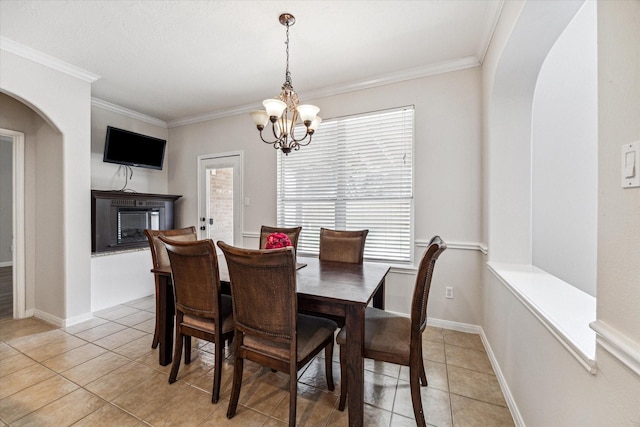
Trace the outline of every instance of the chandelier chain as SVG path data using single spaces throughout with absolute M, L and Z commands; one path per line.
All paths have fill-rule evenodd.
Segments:
M 285 84 L 292 88 L 292 82 L 290 73 L 289 68 L 289 28 L 290 26 L 288 22 L 286 24 L 286 43 L 285 41 L 286 49 L 286 65 L 285 80 Z

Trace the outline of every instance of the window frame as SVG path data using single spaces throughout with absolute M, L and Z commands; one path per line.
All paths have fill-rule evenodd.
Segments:
M 415 201 L 415 105 L 408 105 L 337 117 L 324 121 L 311 145 L 292 152 L 288 156 L 279 151 L 277 159 L 277 223 L 279 227 L 303 226 L 298 249 L 302 255 L 317 255 L 319 247 L 319 230 L 321 226 L 340 230 L 370 228 L 364 260 L 385 262 L 402 266 L 414 264 Z M 399 118 L 389 120 L 394 126 L 396 121 L 402 121 L 399 130 L 392 131 L 392 142 L 387 145 L 396 155 L 403 154 L 402 161 L 409 161 L 408 167 L 401 166 L 396 169 L 384 169 L 392 172 L 397 171 L 400 176 L 395 182 L 407 193 L 402 197 L 391 197 L 387 194 L 380 197 L 370 195 L 354 196 L 359 190 L 352 190 L 353 194 L 348 195 L 349 190 L 346 185 L 336 185 L 336 196 L 332 199 L 326 198 L 334 203 L 333 208 L 328 208 L 327 212 L 333 212 L 334 224 L 324 224 L 321 218 L 311 217 L 310 221 L 317 220 L 315 225 L 287 222 L 285 209 L 287 204 L 283 190 L 286 183 L 284 162 L 293 156 L 303 155 L 314 144 L 318 144 L 323 127 L 336 126 L 336 146 L 338 150 L 348 146 L 348 137 L 338 136 L 340 125 L 349 121 L 356 123 L 355 127 L 367 128 L 367 122 L 379 123 L 374 119 L 385 115 L 400 113 Z M 377 228 L 366 226 L 367 214 L 374 211 L 366 210 L 366 205 L 371 202 L 375 205 L 376 199 L 384 202 L 376 204 L 380 207 L 380 215 L 373 215 L 374 219 L 384 219 L 385 205 L 391 205 L 396 200 L 396 208 L 388 211 L 406 217 L 406 222 L 402 222 L 400 230 L 401 249 L 394 251 L 384 251 L 392 241 L 389 237 L 389 228 L 380 227 L 372 233 Z M 345 205 L 351 202 L 356 205 L 359 203 L 363 214 L 351 216 L 365 222 L 365 226 L 344 226 L 349 219 L 347 208 L 336 208 L 338 204 Z M 335 175 L 343 179 L 349 177 L 349 172 L 353 173 L 352 169 L 346 168 L 342 162 L 337 168 L 333 168 Z M 366 129 L 363 134 L 355 134 L 361 139 L 365 136 L 363 144 L 374 149 L 375 143 L 369 141 Z M 368 188 L 375 182 L 368 179 L 362 188 Z M 383 186 L 377 191 L 389 193 L 391 190 Z M 344 156 L 338 155 L 334 158 L 342 161 Z M 377 244 L 371 245 L 372 234 Z M 379 131 L 372 127 L 372 135 Z M 388 224 L 389 220 L 383 220 L 380 224 Z M 307 244 L 299 245 L 306 238 Z M 341 216 L 335 212 L 343 212 L 341 223 Z M 362 119 L 362 123 L 352 121 Z M 381 238 L 379 230 L 384 231 Z M 361 170 L 368 171 L 366 166 Z M 386 162 L 393 162 L 387 158 Z M 367 193 L 368 189 L 361 192 Z M 393 160 L 398 161 L 397 156 Z

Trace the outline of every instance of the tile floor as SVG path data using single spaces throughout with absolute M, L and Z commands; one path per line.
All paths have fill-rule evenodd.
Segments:
M 232 421 L 225 418 L 231 387 L 232 365 L 228 350 L 222 373 L 221 401 L 217 404 L 211 404 L 212 371 L 214 360 L 212 343 L 194 340 L 191 365 L 181 365 L 177 381 L 170 385 L 167 380 L 170 366 L 162 367 L 158 364 L 158 352 L 150 348 L 154 323 L 154 298 L 148 297 L 95 313 L 92 320 L 62 330 L 34 318 L 19 320 L 0 320 L 0 425 L 21 426 L 251 426 L 285 426 L 288 418 L 288 376 L 247 362 L 238 411 Z M 513 426 L 513 421 L 479 336 L 443 329 L 429 327 L 424 336 L 424 355 L 429 387 L 421 388 L 427 423 L 432 426 Z M 407 368 L 385 363 L 367 361 L 365 365 L 365 426 L 414 426 Z M 339 380 L 338 354 L 335 350 L 334 359 L 335 392 L 328 392 L 324 378 L 324 360 L 316 358 L 299 372 L 297 417 L 299 426 L 347 426 L 347 412 L 338 412 Z

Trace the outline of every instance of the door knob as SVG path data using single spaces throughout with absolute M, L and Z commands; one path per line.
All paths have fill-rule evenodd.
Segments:
M 200 229 L 201 230 L 203 231 L 207 229 L 206 228 L 205 226 L 201 226 Z

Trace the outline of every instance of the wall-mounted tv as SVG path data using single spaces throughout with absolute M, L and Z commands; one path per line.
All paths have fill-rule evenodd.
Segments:
M 107 128 L 103 161 L 106 162 L 124 165 L 155 169 L 161 170 L 163 166 L 164 154 L 166 146 L 166 140 L 144 135 L 129 131 L 108 126 Z

